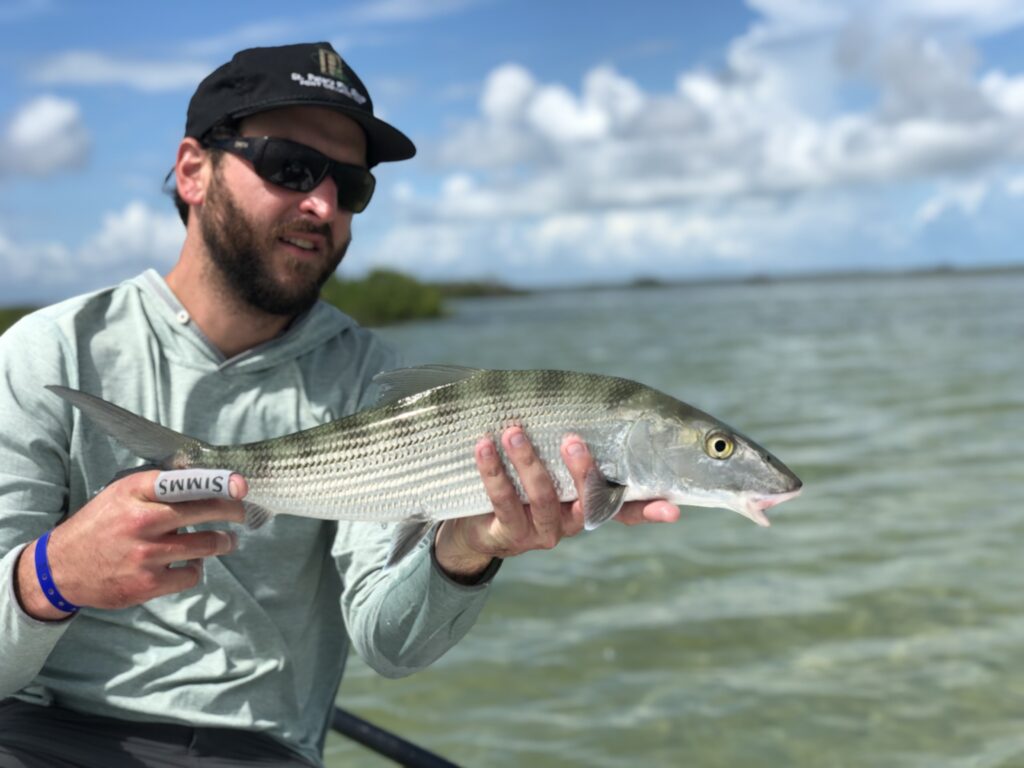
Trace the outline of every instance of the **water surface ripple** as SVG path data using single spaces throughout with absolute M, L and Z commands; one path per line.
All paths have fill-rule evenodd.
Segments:
M 430 670 L 401 681 L 383 681 L 353 659 L 338 703 L 468 766 L 896 766 L 900 768 L 955 768 L 1024 765 L 1024 480 L 1021 445 L 1024 440 L 1024 274 L 993 276 L 928 276 L 566 293 L 462 302 L 449 320 L 387 330 L 411 363 L 449 362 L 486 367 L 555 367 L 622 375 L 644 381 L 713 413 L 768 446 L 806 481 L 804 495 L 772 512 L 774 527 L 761 530 L 733 512 L 687 508 L 679 525 L 628 529 L 613 524 L 565 543 L 552 553 L 533 553 L 504 564 L 487 608 L 469 637 Z M 334 735 L 328 743 L 327 766 L 388 764 Z

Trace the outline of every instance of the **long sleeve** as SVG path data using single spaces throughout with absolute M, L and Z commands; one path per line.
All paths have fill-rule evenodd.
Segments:
M 0 597 L 0 634 L 3 638 L 3 652 L 0 661 L 0 699 L 28 686 L 39 672 L 49 654 L 66 631 L 70 621 L 50 622 L 38 621 L 25 613 L 21 608 L 14 593 L 14 569 L 23 547 L 19 546 L 7 553 L 0 561 L 0 583 L 6 585 Z
M 45 319 L 31 316 L 0 337 L 0 634 L 3 650 L 0 654 L 0 699 L 26 687 L 36 676 L 51 652 L 73 621 L 40 622 L 27 615 L 21 607 L 14 592 L 14 572 L 23 546 L 57 524 L 65 512 L 67 495 L 65 481 L 68 463 L 65 428 L 61 421 L 62 406 L 43 387 L 45 383 L 67 384 L 62 362 L 64 356 L 59 337 Z
M 432 545 L 426 540 L 403 561 L 387 571 L 382 568 L 396 525 L 383 526 L 376 523 L 340 523 L 332 551 L 342 582 L 341 609 L 352 646 L 364 661 L 382 676 L 393 678 L 405 676 L 425 668 L 458 643 L 474 624 L 486 601 L 491 581 L 500 560 L 482 576 L 480 583 L 470 586 L 458 584 L 445 575 L 432 555 Z M 377 371 L 399 367 L 400 361 L 383 348 L 372 365 Z M 362 391 L 358 408 L 372 406 L 378 392 L 376 385 L 371 384 Z
M 443 573 L 432 555 L 432 546 L 425 542 L 390 571 L 381 570 L 381 565 L 394 527 L 369 523 L 348 526 L 339 531 L 333 551 L 343 578 L 342 611 L 352 644 L 363 660 L 382 676 L 394 678 L 408 675 L 425 668 L 457 643 L 473 625 L 484 605 L 495 568 L 488 569 L 480 584 L 468 586 L 455 583 Z
M 21 608 L 13 592 L 13 570 L 20 550 L 70 513 L 75 514 L 119 471 L 140 461 L 90 421 L 44 388 L 53 383 L 91 392 L 155 422 L 214 444 L 232 445 L 280 436 L 350 414 L 374 401 L 373 375 L 396 364 L 395 355 L 381 340 L 329 306 L 318 305 L 280 337 L 228 360 L 181 316 L 181 308 L 157 274 L 147 273 L 112 289 L 72 299 L 29 316 L 0 337 L 0 693 L 123 719 L 265 731 L 317 761 L 350 644 L 382 675 L 401 676 L 426 666 L 458 641 L 475 621 L 489 589 L 456 585 L 434 564 L 426 546 L 390 571 L 381 570 L 391 533 L 377 525 L 280 515 L 257 531 L 242 530 L 237 551 L 205 561 L 203 581 L 197 588 L 159 597 L 124 610 L 108 611 L 86 607 L 72 619 L 54 623 L 33 621 Z

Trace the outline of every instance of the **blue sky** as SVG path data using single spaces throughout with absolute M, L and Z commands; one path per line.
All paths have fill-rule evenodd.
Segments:
M 548 0 L 402 0 L 289 4 L 251 0 L 245 3 L 1 0 L 0 10 L 0 241 L 0 304 L 48 301 L 115 282 L 151 266 L 165 272 L 175 260 L 184 232 L 160 186 L 182 133 L 187 102 L 199 79 L 242 47 L 329 39 L 368 85 L 380 114 L 409 134 L 420 148 L 415 160 L 378 167 L 378 192 L 370 209 L 356 218 L 355 241 L 341 272 L 354 276 L 381 265 L 433 279 L 493 278 L 524 285 L 723 275 L 779 274 L 838 269 L 1021 264 L 1020 234 L 1024 200 L 1024 0 L 767 0 L 688 2 Z

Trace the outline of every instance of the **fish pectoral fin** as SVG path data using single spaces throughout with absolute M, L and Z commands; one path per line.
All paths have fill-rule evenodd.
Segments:
M 479 373 L 480 369 L 451 365 L 425 365 L 415 367 L 403 368 L 382 372 L 373 377 L 373 381 L 380 387 L 381 393 L 375 405 L 379 406 L 395 402 L 403 398 L 424 392 L 431 389 L 465 380 Z
M 583 510 L 586 530 L 593 530 L 616 515 L 624 504 L 626 486 L 606 479 L 596 467 L 592 467 L 584 478 L 584 487 Z
M 256 530 L 273 518 L 274 513 L 268 509 L 254 502 L 243 500 L 242 504 L 245 511 L 245 526 L 250 530 Z
M 404 519 L 400 522 L 392 539 L 385 566 L 386 569 L 391 567 L 402 561 L 405 557 L 413 551 L 419 543 L 429 532 L 435 524 L 435 520 L 423 514 L 417 514 Z

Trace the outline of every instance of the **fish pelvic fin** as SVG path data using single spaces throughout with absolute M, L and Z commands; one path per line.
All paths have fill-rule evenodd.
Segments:
M 274 517 L 274 513 L 270 510 L 255 502 L 244 500 L 242 502 L 245 513 L 245 519 L 244 523 L 247 529 L 251 530 L 255 530 L 261 527 L 268 522 Z
M 584 496 L 583 500 L 584 524 L 585 530 L 593 530 L 616 515 L 624 504 L 626 486 L 606 479 L 596 467 L 592 467 L 587 473 L 584 479 Z
M 93 395 L 58 385 L 47 385 L 46 388 L 80 410 L 102 430 L 129 449 L 135 455 L 157 464 L 163 469 L 177 468 L 176 460 L 183 457 L 187 448 L 196 445 L 199 441 L 162 426 Z
M 399 563 L 414 550 L 421 540 L 429 533 L 437 522 L 424 514 L 417 514 L 404 519 L 399 523 L 391 542 L 386 562 L 385 569 L 391 568 Z

